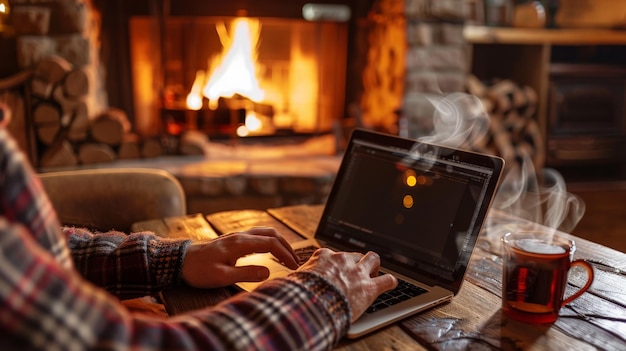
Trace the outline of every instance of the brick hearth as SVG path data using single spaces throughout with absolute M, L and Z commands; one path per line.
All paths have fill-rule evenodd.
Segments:
M 75 167 L 68 169 L 137 167 L 163 169 L 173 174 L 181 183 L 187 198 L 187 210 L 189 214 L 199 213 L 208 214 L 216 212 L 243 208 L 254 209 L 263 209 L 287 205 L 324 203 L 329 192 L 340 162 L 340 157 L 336 155 L 335 140 L 333 136 L 321 136 L 302 143 L 286 145 L 239 145 L 235 146 L 211 143 L 209 156 L 171 156 L 132 160 L 124 160 L 87 166 Z M 59 169 L 50 169 L 45 171 L 54 171 Z
M 329 192 L 339 163 L 339 158 L 335 156 L 308 156 L 289 159 L 261 160 L 228 160 L 218 161 L 202 160 L 168 168 L 180 181 L 187 196 L 188 213 L 207 213 L 245 208 L 254 209 L 263 209 L 287 205 L 304 204 L 319 204 L 324 203 Z

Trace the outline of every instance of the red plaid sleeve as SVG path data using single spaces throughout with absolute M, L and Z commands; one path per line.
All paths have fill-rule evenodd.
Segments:
M 60 232 L 60 225 L 51 203 L 45 192 L 41 183 L 25 156 L 19 149 L 15 141 L 4 128 L 0 128 L 0 214 L 12 222 L 18 222 L 27 227 L 32 236 L 45 248 L 64 266 L 69 268 L 72 264 L 68 248 Z
M 75 271 L 65 269 L 33 239 L 27 229 L 20 225 L 11 224 L 0 217 L 0 338 L 7 349 L 124 349 L 199 350 L 327 350 L 333 347 L 347 330 L 350 312 L 345 299 L 335 288 L 316 275 L 309 273 L 295 273 L 286 278 L 267 282 L 253 292 L 240 294 L 215 307 L 167 319 L 159 319 L 129 313 L 114 297 L 87 282 Z
M 185 251 L 192 241 L 188 240 L 169 240 L 160 238 L 150 232 L 134 233 L 127 235 L 123 233 L 114 231 L 94 234 L 85 229 L 65 227 L 63 231 L 67 237 L 76 269 L 88 280 L 115 295 L 123 299 L 155 294 L 165 288 L 177 285 L 181 282 L 180 274 Z
M 129 313 L 113 296 L 85 280 L 73 267 L 67 243 L 59 228 L 57 218 L 36 176 L 6 131 L 0 128 L 0 337 L 3 349 L 34 349 L 84 350 L 88 349 L 259 350 L 324 350 L 332 348 L 347 330 L 350 313 L 345 297 L 323 279 L 311 273 L 296 273 L 280 280 L 269 281 L 251 293 L 242 293 L 213 308 L 164 320 Z M 73 247 L 77 250 L 77 264 L 91 279 L 121 294 L 141 291 L 169 284 L 175 279 L 187 242 L 158 240 L 151 234 L 139 233 L 128 236 L 118 233 L 93 234 L 68 228 Z M 126 272 L 109 272 L 111 267 Z M 130 288 L 119 287 L 129 284 Z

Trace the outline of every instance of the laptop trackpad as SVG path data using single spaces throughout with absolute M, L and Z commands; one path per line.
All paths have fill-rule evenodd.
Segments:
M 270 274 L 267 280 L 286 276 L 293 271 L 278 262 L 278 260 L 272 255 L 268 253 L 263 253 L 259 254 L 252 254 L 241 258 L 237 261 L 236 266 L 245 266 L 249 265 L 260 266 L 265 266 L 270 270 Z M 240 282 L 236 284 L 241 288 L 247 291 L 251 291 L 263 282 Z

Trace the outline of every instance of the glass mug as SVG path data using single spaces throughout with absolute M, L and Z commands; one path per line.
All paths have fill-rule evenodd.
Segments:
M 502 310 L 506 316 L 520 321 L 538 324 L 545 323 L 551 323 L 557 320 L 560 308 L 577 298 L 590 287 L 594 278 L 594 272 L 591 264 L 583 260 L 572 260 L 576 247 L 573 241 L 553 236 L 549 238 L 541 238 L 541 234 L 523 233 L 508 233 L 503 236 L 502 241 L 504 249 L 503 260 L 503 273 Z M 575 266 L 583 267 L 587 272 L 587 281 L 584 286 L 567 298 L 564 297 L 570 268 Z

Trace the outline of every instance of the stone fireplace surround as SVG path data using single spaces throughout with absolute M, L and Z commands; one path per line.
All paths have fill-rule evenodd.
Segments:
M 349 64 L 346 91 L 346 117 L 356 117 L 360 126 L 396 133 L 411 130 L 411 125 L 419 125 L 419 96 L 425 93 L 463 91 L 466 66 L 464 41 L 462 35 L 462 24 L 465 13 L 462 0 L 358 0 L 351 2 L 354 19 L 350 25 Z M 250 158 L 254 153 L 246 152 L 246 158 L 232 154 L 243 151 L 226 150 L 227 158 L 213 157 L 154 158 L 115 162 L 111 164 L 78 165 L 78 167 L 121 167 L 130 166 L 163 168 L 173 173 L 181 182 L 187 194 L 189 211 L 206 213 L 242 207 L 261 208 L 301 203 L 320 203 L 324 201 L 338 165 L 337 148 L 341 141 L 324 139 L 310 142 L 309 155 L 291 153 L 283 149 L 269 148 Z M 97 0 L 17 0 L 12 2 L 15 8 L 23 6 L 32 13 L 46 13 L 41 8 L 78 9 L 76 23 L 83 23 L 75 33 L 56 33 L 54 28 L 51 36 L 56 42 L 55 49 L 61 48 L 59 37 L 74 36 L 74 41 L 83 50 L 70 50 L 73 54 L 89 52 L 87 61 L 73 63 L 79 66 L 91 66 L 90 97 L 93 108 L 89 113 L 90 117 L 109 106 L 116 106 L 127 112 L 132 123 L 132 107 L 128 60 L 118 59 L 128 54 L 128 44 L 124 40 L 129 15 L 153 11 L 150 1 L 136 2 Z M 251 16 L 256 11 L 265 11 L 268 7 L 258 6 L 249 9 Z M 50 24 L 66 22 L 50 14 Z M 21 63 L 23 69 L 36 64 L 30 60 Z M 403 128 L 399 116 L 407 122 Z M 83 11 L 93 8 L 96 12 Z
M 420 95 L 465 91 L 465 79 L 468 68 L 467 49 L 463 35 L 463 25 L 469 13 L 466 0 L 299 0 L 286 2 L 278 0 L 259 2 L 244 0 L 229 2 L 220 2 L 191 0 L 179 1 L 160 1 L 142 0 L 129 3 L 122 0 L 92 0 L 102 15 L 101 56 L 106 65 L 106 81 L 109 103 L 128 112 L 132 119 L 133 112 L 131 70 L 129 61 L 116 58 L 128 56 L 128 21 L 131 16 L 155 14 L 169 3 L 171 16 L 235 16 L 243 13 L 252 17 L 270 17 L 301 18 L 303 4 L 311 2 L 349 5 L 352 15 L 348 25 L 348 41 L 344 115 L 337 117 L 338 121 L 350 125 L 358 124 L 366 127 L 394 133 L 398 133 L 402 127 L 411 134 L 418 128 L 423 101 Z M 401 118 L 408 120 L 409 126 L 402 126 Z
M 327 2 L 349 4 L 352 9 L 352 19 L 349 25 L 345 111 L 338 119 L 357 119 L 362 126 L 396 133 L 401 128 L 411 129 L 412 122 L 419 119 L 421 94 L 463 91 L 467 66 L 466 48 L 462 32 L 466 11 L 463 0 L 354 0 Z M 134 117 L 129 56 L 128 24 L 130 16 L 152 14 L 160 10 L 154 7 L 165 6 L 170 1 L 143 0 L 130 2 L 119 0 L 13 0 L 14 15 L 22 14 L 19 23 L 31 23 L 30 27 L 21 26 L 22 33 L 17 35 L 17 69 L 28 69 L 35 66 L 38 60 L 57 53 L 76 67 L 85 68 L 89 76 L 89 91 L 86 97 L 90 119 L 108 106 L 118 108 L 125 112 L 132 124 Z M 283 2 L 264 2 L 262 6 L 253 1 L 244 1 L 220 3 L 187 0 L 171 3 L 171 15 L 184 14 L 194 10 L 198 13 L 235 16 L 240 8 L 246 8 L 249 16 L 301 16 L 300 8 L 305 1 L 294 1 L 285 6 Z M 409 121 L 401 126 L 400 116 Z M 1 67 L 14 67 L 5 63 Z

